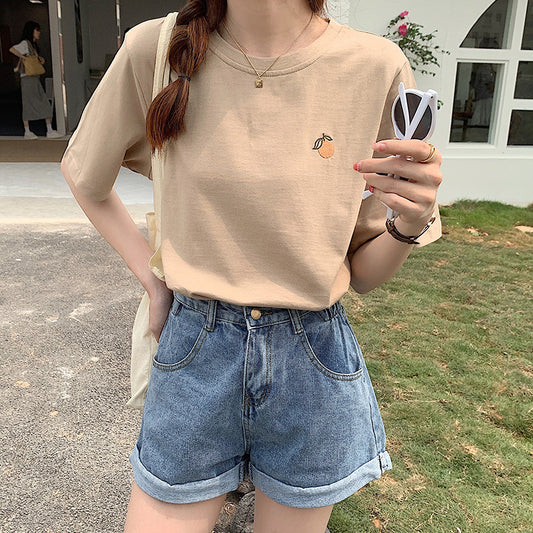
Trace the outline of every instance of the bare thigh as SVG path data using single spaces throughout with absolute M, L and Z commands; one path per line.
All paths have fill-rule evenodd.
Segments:
M 124 533 L 211 533 L 216 523 L 226 495 L 222 495 L 218 497 L 204 501 L 186 504 L 176 504 L 163 502 L 152 497 L 140 489 L 134 481 L 132 489 L 125 525 Z
M 255 490 L 255 502 L 254 533 L 324 533 L 326 529 L 333 507 L 333 505 L 315 508 L 299 508 L 289 507 L 278 503 L 267 496 L 256 487 Z

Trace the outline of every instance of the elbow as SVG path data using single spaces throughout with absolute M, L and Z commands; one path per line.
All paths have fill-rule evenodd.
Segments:
M 365 294 L 369 292 L 375 288 L 375 286 L 367 283 L 367 284 L 364 283 L 359 280 L 352 279 L 350 283 L 350 285 L 354 290 L 356 293 L 361 295 Z
M 374 280 L 368 278 L 368 276 L 364 276 L 364 272 L 357 268 L 352 256 L 350 257 L 351 273 L 350 285 L 356 293 L 361 295 L 365 294 L 369 292 L 377 286 L 373 281 Z
M 81 194 L 72 177 L 72 175 L 64 158 L 61 161 L 60 168 L 64 178 L 68 185 L 75 199 L 80 202 L 82 194 Z
M 73 193 L 77 190 L 75 185 L 72 179 L 71 175 L 64 158 L 61 160 L 60 167 L 61 171 L 63 175 L 63 176 L 70 188 Z
M 65 158 L 62 158 L 60 165 L 61 171 L 74 197 L 80 206 L 82 205 L 91 204 L 99 205 L 103 202 L 107 201 L 115 191 L 113 189 L 105 195 L 95 190 L 75 173 L 70 170 Z M 73 175 L 77 177 L 76 181 L 72 178 Z

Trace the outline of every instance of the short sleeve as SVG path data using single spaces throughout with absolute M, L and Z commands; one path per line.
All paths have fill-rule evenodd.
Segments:
M 83 111 L 79 124 L 71 138 L 62 159 L 75 185 L 85 195 L 95 200 L 103 200 L 108 196 L 112 189 L 121 165 L 150 178 L 151 166 L 151 149 L 145 134 L 146 116 L 149 103 L 146 87 L 142 86 L 135 71 L 128 46 L 129 31 L 125 40 Z
M 362 202 L 353 234 L 347 254 L 350 259 L 357 249 L 362 245 L 386 231 L 385 227 L 387 208 L 372 195 Z M 392 105 L 398 93 L 398 85 L 403 82 L 406 88 L 416 88 L 414 76 L 409 63 L 406 59 L 403 65 L 391 84 L 384 106 L 378 134 L 376 141 L 394 139 L 395 135 L 391 115 Z M 438 239 L 441 235 L 441 222 L 437 205 L 433 214 L 437 218 L 429 229 L 419 240 L 420 244 L 414 247 L 422 247 Z M 384 157 L 383 154 L 374 153 L 374 157 Z
M 30 53 L 28 44 L 26 40 L 24 40 L 19 43 L 13 46 L 18 52 L 24 55 L 28 55 Z

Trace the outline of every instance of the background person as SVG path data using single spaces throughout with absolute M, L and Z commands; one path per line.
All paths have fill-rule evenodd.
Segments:
M 39 40 L 41 32 L 40 26 L 37 22 L 31 21 L 27 21 L 24 27 L 21 39 L 19 43 L 11 47 L 9 51 L 20 59 L 15 71 L 19 71 L 21 83 L 22 102 L 23 106 L 22 117 L 25 131 L 24 138 L 29 139 L 35 139 L 39 137 L 29 129 L 29 121 L 45 119 L 47 130 L 46 138 L 56 138 L 63 136 L 51 127 L 52 122 L 53 110 L 40 81 L 40 76 L 33 76 L 25 74 L 23 57 L 36 54 L 39 58 L 39 61 L 44 65 L 45 59 L 39 55 L 39 47 L 37 41 Z

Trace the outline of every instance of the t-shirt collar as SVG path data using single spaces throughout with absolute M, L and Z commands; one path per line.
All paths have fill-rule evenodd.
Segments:
M 328 48 L 338 35 L 343 26 L 332 19 L 329 19 L 329 24 L 322 34 L 314 41 L 308 45 L 286 54 L 279 58 L 275 65 L 269 71 L 264 74 L 265 77 L 286 74 L 306 67 L 318 59 Z M 209 47 L 211 51 L 223 61 L 229 65 L 237 69 L 252 74 L 256 74 L 247 61 L 242 52 L 223 39 L 217 30 L 210 34 L 210 40 Z M 257 57 L 248 55 L 256 69 L 260 72 L 264 71 L 277 57 Z

